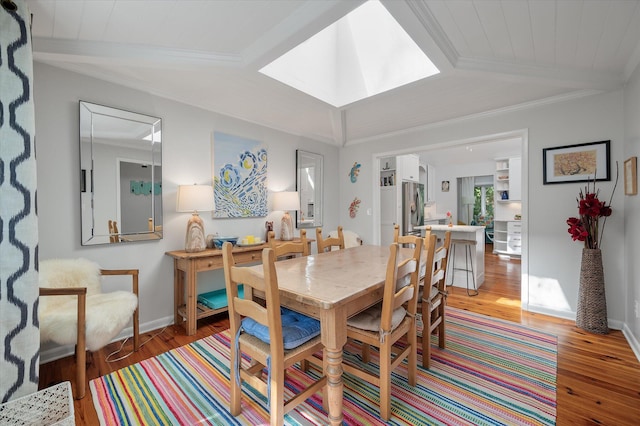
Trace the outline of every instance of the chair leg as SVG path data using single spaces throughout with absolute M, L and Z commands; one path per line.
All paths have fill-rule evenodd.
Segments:
M 304 359 L 300 361 L 300 370 L 306 372 L 309 370 L 309 361 L 305 359 Z
M 135 309 L 133 316 L 133 337 L 134 351 L 138 351 L 140 347 L 139 326 L 139 315 L 138 308 Z
M 284 426 L 284 421 L 285 408 L 284 405 L 284 386 L 285 374 L 284 369 L 280 369 L 272 368 L 271 371 L 270 396 L 270 426 Z
M 236 351 L 232 349 L 230 355 L 230 411 L 233 416 L 238 416 L 241 412 L 241 385 L 242 379 L 238 380 L 235 372 L 236 358 L 237 356 Z
M 84 398 L 86 391 L 86 349 L 82 346 L 76 345 L 76 394 L 75 399 L 79 400 Z
M 422 318 L 423 322 L 422 341 L 422 364 L 424 368 L 428 369 L 430 368 L 431 348 L 430 342 L 431 332 L 431 325 L 432 305 L 431 301 L 423 300 L 421 304 L 422 306 Z
M 391 353 L 392 355 L 391 346 L 388 341 L 381 345 L 380 350 L 380 416 L 383 420 L 388 421 L 391 415 Z
M 440 301 L 440 306 L 438 307 L 438 311 L 440 318 L 440 322 L 438 326 L 438 333 L 439 347 L 443 349 L 445 348 L 446 335 L 445 324 L 445 308 L 446 302 L 445 304 L 446 299 L 444 298 Z
M 86 294 L 82 294 L 78 296 L 77 305 L 77 333 L 76 356 L 76 399 L 80 399 L 84 398 L 86 390 L 86 309 Z
M 322 388 L 322 402 L 323 408 L 328 414 L 329 410 L 329 397 L 328 388 L 329 388 L 328 384 Z M 326 349 L 323 349 L 323 374 L 325 377 L 329 377 L 328 372 L 328 366 L 327 353 Z
M 365 343 L 362 343 L 362 348 L 361 353 L 363 362 L 365 363 L 369 363 L 370 361 L 370 345 Z
M 416 319 L 414 316 L 411 327 L 408 334 L 408 343 L 410 346 L 410 351 L 408 355 L 408 381 L 411 386 L 416 386 L 417 380 L 417 330 Z

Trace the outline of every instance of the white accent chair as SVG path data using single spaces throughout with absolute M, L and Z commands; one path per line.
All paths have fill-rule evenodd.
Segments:
M 40 295 L 38 315 L 40 328 L 41 342 L 52 341 L 61 345 L 76 344 L 76 368 L 75 399 L 81 399 L 85 396 L 86 386 L 86 350 L 95 351 L 103 347 L 113 340 L 132 319 L 133 329 L 134 351 L 139 350 L 138 283 L 139 270 L 135 269 L 123 270 L 111 270 L 101 269 L 98 264 L 86 259 L 52 259 L 41 261 L 39 265 L 39 277 Z M 101 287 L 101 276 L 128 275 L 132 277 L 132 291 L 116 291 L 103 293 Z

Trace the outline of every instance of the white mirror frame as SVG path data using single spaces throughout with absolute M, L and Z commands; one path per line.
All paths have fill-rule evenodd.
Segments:
M 322 155 L 301 150 L 296 150 L 296 186 L 300 199 L 300 211 L 296 211 L 296 224 L 297 228 L 313 228 L 322 226 L 323 198 L 323 157 Z

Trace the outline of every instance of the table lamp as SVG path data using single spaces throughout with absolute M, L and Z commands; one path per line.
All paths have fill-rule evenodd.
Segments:
M 299 196 L 297 191 L 285 191 L 281 192 L 274 193 L 274 210 L 280 211 L 284 211 L 284 214 L 281 220 L 281 231 L 280 240 L 287 241 L 293 240 L 293 222 L 291 216 L 289 215 L 289 211 L 295 211 L 299 210 L 300 206 Z
M 177 212 L 192 212 L 192 216 L 188 222 L 185 240 L 185 252 L 198 252 L 206 249 L 206 243 L 203 222 L 197 211 L 210 211 L 214 209 L 214 200 L 213 187 L 209 185 L 179 185 L 177 195 Z

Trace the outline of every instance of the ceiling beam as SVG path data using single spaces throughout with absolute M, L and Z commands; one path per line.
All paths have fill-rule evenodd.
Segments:
M 34 58 L 45 60 L 63 62 L 75 62 L 99 64 L 109 64 L 116 60 L 119 64 L 136 65 L 151 65 L 155 64 L 180 68 L 196 66 L 217 66 L 237 67 L 242 65 L 242 59 L 240 55 L 178 49 L 161 48 L 153 46 L 93 41 L 86 41 L 33 37 L 33 50 Z
M 455 64 L 456 73 L 470 72 L 475 74 L 482 73 L 491 78 L 507 79 L 515 81 L 537 82 L 575 89 L 614 90 L 621 88 L 625 82 L 625 77 L 623 73 L 613 72 L 579 70 L 565 67 L 525 64 L 503 61 L 459 57 Z

